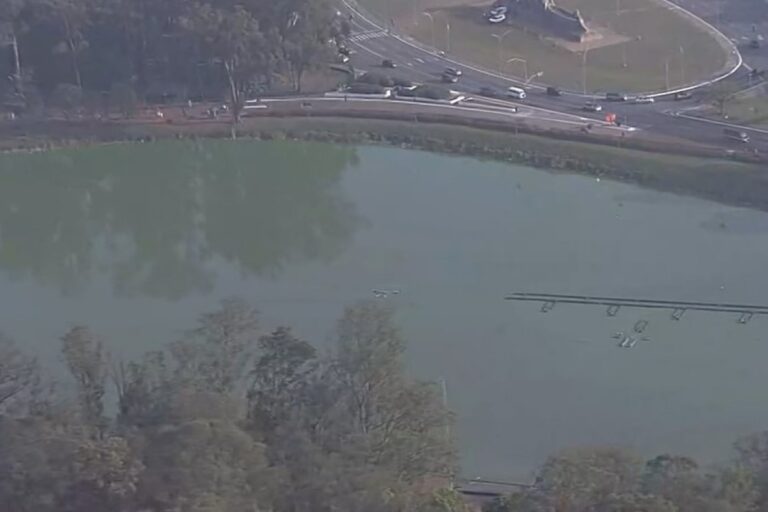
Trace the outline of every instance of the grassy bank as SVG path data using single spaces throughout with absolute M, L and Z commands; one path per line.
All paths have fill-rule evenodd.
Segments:
M 668 155 L 571 141 L 555 140 L 538 136 L 491 131 L 473 128 L 430 124 L 427 130 L 423 125 L 407 122 L 363 119 L 310 118 L 250 118 L 240 128 L 241 136 L 265 140 L 308 140 L 346 144 L 381 144 L 518 163 L 547 169 L 556 172 L 572 172 L 637 184 L 659 190 L 713 199 L 727 204 L 752 207 L 768 210 L 768 178 L 762 166 L 725 160 Z M 125 140 L 132 141 L 176 137 L 229 137 L 229 124 L 213 122 L 180 126 L 157 124 L 94 126 L 74 126 L 69 132 L 60 125 L 55 133 L 48 122 L 46 130 L 35 134 L 30 127 L 25 137 L 14 139 L 13 144 L 0 131 L 0 139 L 5 142 L 5 149 L 38 147 L 49 148 L 60 146 Z

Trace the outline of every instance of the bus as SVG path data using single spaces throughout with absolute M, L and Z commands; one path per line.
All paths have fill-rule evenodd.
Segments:
M 507 90 L 507 94 L 510 98 L 511 97 L 522 100 L 526 98 L 526 93 L 523 89 L 516 87 L 510 86 Z

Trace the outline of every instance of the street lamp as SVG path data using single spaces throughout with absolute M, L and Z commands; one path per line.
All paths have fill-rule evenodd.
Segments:
M 665 78 L 666 90 L 670 89 L 669 71 L 669 67 L 670 61 L 668 57 L 666 60 L 665 58 Z
M 681 78 L 682 82 L 681 85 L 685 85 L 686 80 L 685 71 L 685 52 L 684 48 L 681 44 L 679 48 L 681 59 L 680 63 L 681 65 Z
M 450 31 L 451 27 L 449 22 L 446 22 L 446 53 L 450 53 L 451 50 L 450 45 Z
M 512 32 L 508 30 L 501 35 L 497 34 L 491 34 L 491 36 L 497 39 L 498 43 L 498 65 L 499 73 L 503 72 L 502 71 L 502 42 L 505 36 Z
M 430 19 L 431 23 L 431 27 L 432 45 L 433 48 L 436 48 L 435 27 L 434 23 L 434 19 L 431 13 L 425 11 L 421 13 L 426 16 Z
M 528 75 L 527 60 L 522 58 L 518 58 L 516 57 L 506 60 L 507 64 L 509 64 L 513 62 L 522 62 L 524 67 L 524 78 L 527 82 L 528 78 Z

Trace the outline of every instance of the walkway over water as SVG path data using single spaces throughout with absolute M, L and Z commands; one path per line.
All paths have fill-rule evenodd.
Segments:
M 541 312 L 548 312 L 558 303 L 607 306 L 607 315 L 615 316 L 621 307 L 653 309 L 671 309 L 673 319 L 679 320 L 686 310 L 691 310 L 713 312 L 731 312 L 740 314 L 739 323 L 747 323 L 753 315 L 768 315 L 768 306 L 727 303 L 715 303 L 633 298 L 541 293 L 515 292 L 505 297 L 505 300 L 542 302 Z

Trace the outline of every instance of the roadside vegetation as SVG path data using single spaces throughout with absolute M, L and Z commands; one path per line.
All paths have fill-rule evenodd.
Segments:
M 451 487 L 458 474 L 452 440 L 447 434 L 452 415 L 443 407 L 436 385 L 411 379 L 404 371 L 405 342 L 393 320 L 393 310 L 380 300 L 358 302 L 347 308 L 338 323 L 334 348 L 326 355 L 286 327 L 264 330 L 257 312 L 241 299 L 228 299 L 214 311 L 200 316 L 196 325 L 161 350 L 146 353 L 134 362 L 112 359 L 103 340 L 88 327 L 76 326 L 61 337 L 61 356 L 69 376 L 56 386 L 33 359 L 7 338 L 0 339 L 0 510 L 39 512 L 470 512 L 470 501 Z M 596 447 L 566 450 L 550 457 L 536 472 L 532 487 L 482 504 L 484 512 L 747 512 L 763 510 L 768 502 L 768 431 L 738 439 L 733 462 L 708 468 L 681 454 L 663 454 L 646 461 L 617 447 Z
M 140 102 L 228 101 L 236 121 L 246 98 L 262 91 L 301 91 L 308 73 L 328 63 L 333 55 L 332 42 L 349 31 L 349 23 L 338 17 L 332 0 L 168 0 L 152 2 L 128 0 L 3 0 L 0 11 L 0 75 L 9 79 L 0 82 L 0 100 L 5 109 L 18 114 L 33 115 L 46 106 L 56 108 L 67 116 L 75 116 L 82 107 L 93 111 L 118 111 L 129 117 Z

